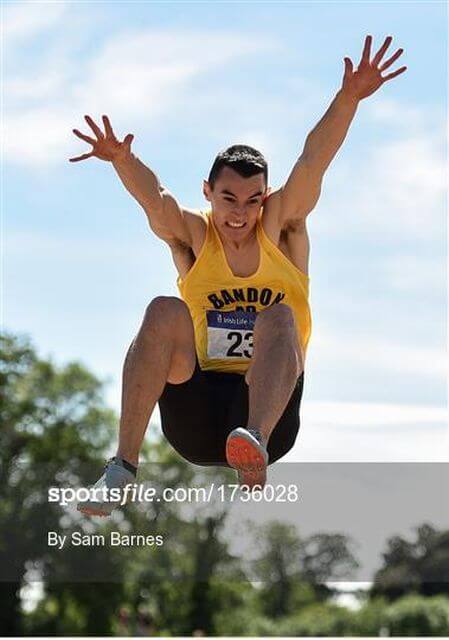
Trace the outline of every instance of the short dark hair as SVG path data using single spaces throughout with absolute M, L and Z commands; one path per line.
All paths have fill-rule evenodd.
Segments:
M 246 145 L 238 144 L 229 147 L 217 155 L 211 168 L 208 181 L 212 189 L 222 169 L 227 166 L 232 169 L 241 176 L 245 178 L 251 177 L 263 172 L 266 184 L 268 181 L 268 166 L 263 154 L 254 148 Z

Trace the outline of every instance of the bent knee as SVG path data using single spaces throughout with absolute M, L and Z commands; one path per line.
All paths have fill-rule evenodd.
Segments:
M 142 325 L 143 329 L 156 329 L 160 332 L 165 331 L 170 333 L 176 335 L 182 332 L 193 330 L 192 322 L 189 310 L 186 304 L 179 298 L 168 296 L 158 296 L 152 300 L 146 309 Z
M 172 296 L 158 296 L 150 302 L 145 311 L 144 321 L 159 321 L 157 320 L 169 321 L 172 319 L 177 319 L 183 316 L 190 315 L 187 305 L 180 299 Z
M 291 307 L 285 304 L 280 303 L 260 312 L 257 316 L 255 324 L 255 332 L 282 333 L 285 335 L 289 330 L 294 332 L 296 325 L 294 315 Z

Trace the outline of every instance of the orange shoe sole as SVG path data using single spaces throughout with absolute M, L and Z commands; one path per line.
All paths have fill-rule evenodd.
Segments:
M 238 471 L 240 484 L 247 485 L 250 489 L 258 485 L 262 488 L 265 484 L 267 463 L 266 459 L 260 450 L 245 438 L 239 435 L 235 435 L 228 438 L 226 445 L 226 458 L 229 465 Z

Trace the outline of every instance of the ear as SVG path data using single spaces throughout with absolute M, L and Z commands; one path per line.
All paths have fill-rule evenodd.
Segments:
M 209 183 L 207 180 L 203 180 L 203 194 L 206 200 L 210 202 L 211 200 L 211 188 Z

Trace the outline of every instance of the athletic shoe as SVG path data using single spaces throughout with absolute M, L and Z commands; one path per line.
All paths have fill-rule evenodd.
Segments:
M 100 490 L 113 488 L 123 490 L 125 486 L 136 482 L 136 476 L 126 467 L 131 465 L 119 458 L 113 457 L 105 464 L 103 476 L 90 488 Z M 79 502 L 77 506 L 78 511 L 90 516 L 109 516 L 114 509 L 121 504 L 122 496 L 116 500 L 102 500 L 100 492 L 94 501 L 94 499 L 83 502 Z
M 229 465 L 237 470 L 239 483 L 241 485 L 247 486 L 250 490 L 258 486 L 263 489 L 266 481 L 266 472 L 268 461 L 268 454 L 266 448 L 263 443 L 260 432 L 254 429 L 248 429 L 241 427 L 237 427 L 229 434 L 226 444 L 226 458 Z

